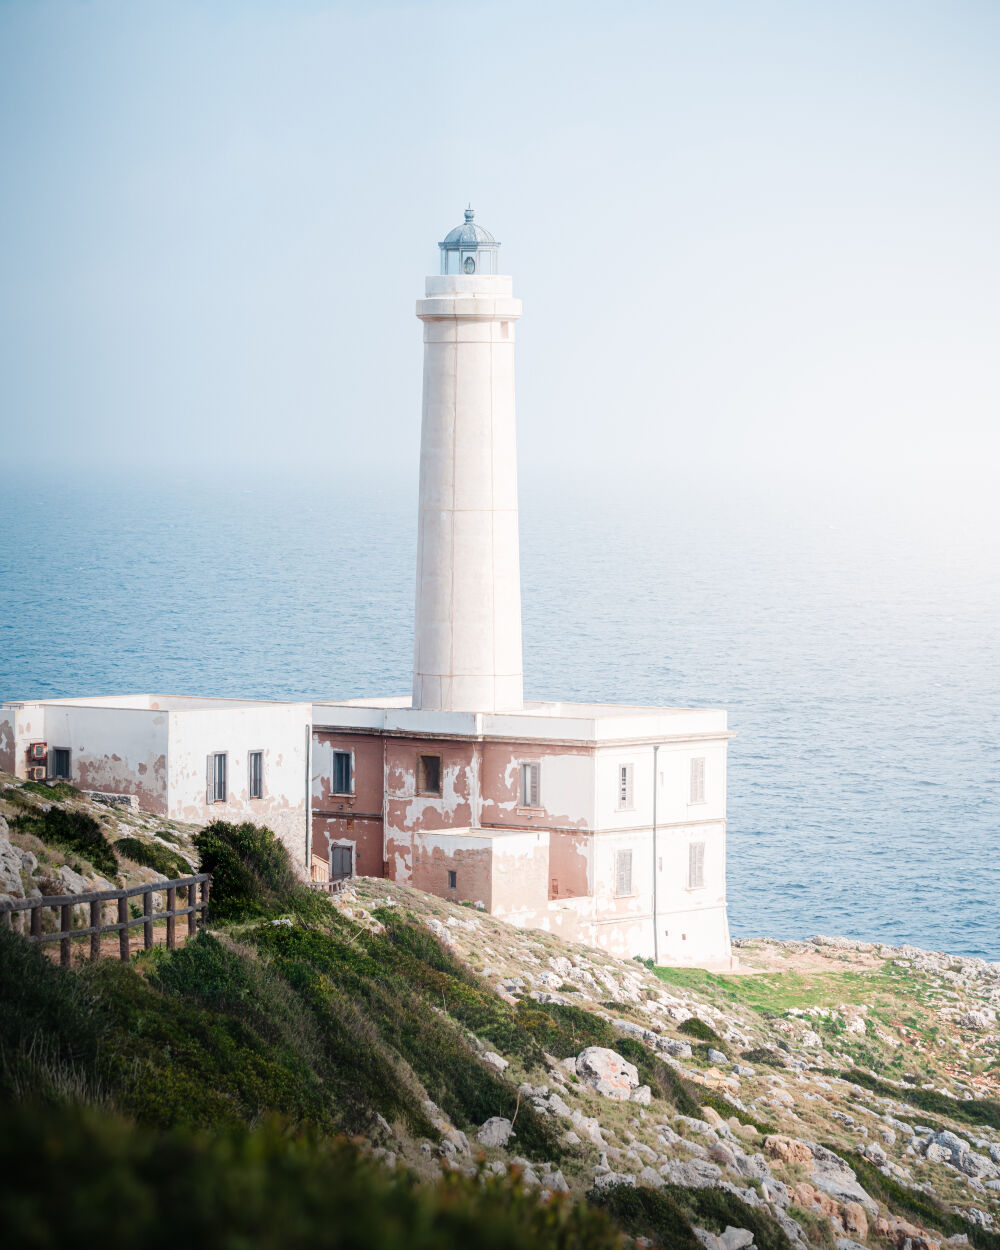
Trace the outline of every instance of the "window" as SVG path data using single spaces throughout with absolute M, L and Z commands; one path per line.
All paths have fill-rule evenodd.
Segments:
M 632 896 L 632 850 L 616 852 L 616 897 Z
M 49 771 L 51 778 L 69 780 L 71 776 L 71 754 L 69 748 L 52 748 L 52 763 Z
M 534 808 L 540 807 L 540 764 L 536 762 L 523 763 L 521 767 L 521 805 L 525 807 Z
M 206 797 L 208 803 L 225 803 L 227 799 L 227 753 L 213 753 L 208 756 L 207 771 L 207 793 Z
M 348 846 L 331 846 L 330 879 L 343 879 L 352 876 L 352 848 Z
M 474 257 L 470 255 L 464 259 L 464 270 L 466 274 L 472 274 L 475 272 L 476 264 Z
M 263 795 L 263 751 L 251 751 L 248 758 L 248 798 L 253 799 L 261 799 Z
M 441 780 L 441 757 L 434 755 L 420 755 L 418 759 L 417 778 L 417 789 L 419 795 L 441 795 L 442 791 Z
M 457 889 L 457 871 L 453 870 L 448 870 L 448 889 Z
M 353 794 L 353 780 L 352 757 L 351 752 L 333 751 L 333 789 L 336 794 L 348 795 Z
M 699 842 L 689 844 L 688 889 L 694 890 L 704 888 L 704 865 L 705 843 Z
M 704 757 L 695 757 L 690 760 L 690 794 L 689 803 L 694 804 L 700 804 L 705 802 L 705 766 L 706 762 Z
M 624 764 L 619 766 L 618 773 L 618 810 L 627 810 L 633 808 L 633 764 Z

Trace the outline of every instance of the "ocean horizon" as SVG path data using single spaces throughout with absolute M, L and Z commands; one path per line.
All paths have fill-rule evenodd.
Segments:
M 998 843 L 1000 839 L 1000 669 L 995 652 L 1000 605 L 995 504 L 987 499 L 876 490 L 639 486 L 632 492 L 528 480 L 520 489 L 525 698 L 722 707 L 729 713 L 728 892 L 732 935 L 789 938 L 825 933 L 1000 959 Z M 345 485 L 320 479 L 154 480 L 118 473 L 111 478 L 10 480 L 0 501 L 0 697 L 14 699 L 144 691 L 279 699 L 338 698 L 408 693 L 410 685 L 417 484 Z

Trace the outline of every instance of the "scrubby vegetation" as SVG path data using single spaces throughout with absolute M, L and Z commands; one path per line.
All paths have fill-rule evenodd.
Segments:
M 692 1230 L 692 1223 L 718 1235 L 728 1226 L 749 1229 L 754 1235 L 754 1245 L 760 1250 L 792 1250 L 788 1237 L 769 1215 L 749 1206 L 740 1199 L 718 1187 L 688 1188 L 668 1184 L 658 1189 L 618 1185 L 590 1192 L 591 1202 L 607 1210 L 631 1236 L 648 1238 L 665 1250 L 695 1250 L 700 1244 Z
M 903 1090 L 860 1069 L 853 1069 L 842 1074 L 844 1078 L 884 1096 L 903 1099 L 909 1104 L 922 1110 L 973 1125 L 983 1125 L 1000 1130 L 1000 1102 L 971 1098 L 959 1100 L 933 1089 L 909 1088 Z
M 368 1161 L 344 1141 L 292 1134 L 275 1121 L 252 1131 L 233 1129 L 195 1135 L 176 1130 L 159 1134 L 81 1109 L 62 1111 L 58 1123 L 29 1109 L 0 1115 L 0 1225 L 10 1246 L 38 1248 L 127 1244 L 158 1250 L 189 1244 L 221 1250 L 354 1250 L 449 1250 L 473 1246 L 487 1250 L 621 1250 L 621 1234 L 604 1213 L 584 1204 L 556 1199 L 545 1205 L 518 1183 L 449 1175 L 433 1186 L 419 1186 Z
M 117 856 L 124 856 L 141 866 L 148 867 L 172 879 L 191 875 L 192 868 L 189 862 L 179 853 L 154 842 L 131 836 L 126 836 L 118 839 L 114 844 L 114 850 Z
M 298 882 L 286 850 L 267 828 L 246 822 L 237 825 L 217 820 L 199 831 L 195 839 L 202 871 L 214 874 L 211 899 L 212 919 L 218 921 L 244 921 L 290 914 L 318 919 L 330 914 L 324 899 Z
M 35 803 L 17 803 L 18 791 L 8 791 L 4 798 L 18 806 L 18 814 L 12 817 L 9 822 L 12 828 L 19 832 L 33 835 L 42 841 L 73 852 L 88 860 L 98 872 L 113 879 L 118 873 L 118 863 L 112 846 L 97 821 L 88 813 L 53 805 L 46 809 Z M 48 794 L 53 787 L 40 787 Z M 22 789 L 26 789 L 33 783 L 25 783 Z

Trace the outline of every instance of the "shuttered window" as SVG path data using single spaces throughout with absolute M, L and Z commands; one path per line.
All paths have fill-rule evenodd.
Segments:
M 705 766 L 706 762 L 704 757 L 693 757 L 690 762 L 690 795 L 689 802 L 693 804 L 700 804 L 705 802 Z
M 52 763 L 49 770 L 52 777 L 58 779 L 69 780 L 71 776 L 71 760 L 70 749 L 60 748 L 53 748 L 52 753 Z
M 533 808 L 540 808 L 540 764 L 536 762 L 521 764 L 521 800 L 522 806 Z
M 688 889 L 699 889 L 704 888 L 704 870 L 705 846 L 703 842 L 689 844 L 689 856 Z
M 206 798 L 208 803 L 224 803 L 227 799 L 227 753 L 219 752 L 210 754 L 207 758 L 207 791 Z
M 353 794 L 352 756 L 350 752 L 333 751 L 333 787 L 334 793 L 348 795 Z
M 618 770 L 618 810 L 627 810 L 633 808 L 633 764 L 621 764 Z
M 253 799 L 261 799 L 263 795 L 263 751 L 251 751 L 248 758 L 248 798 Z
M 616 857 L 616 897 L 632 896 L 632 850 L 618 851 Z

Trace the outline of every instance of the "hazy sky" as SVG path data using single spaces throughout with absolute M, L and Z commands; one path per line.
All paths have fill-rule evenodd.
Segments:
M 993 481 L 1000 448 L 1000 5 L 994 0 L 678 3 L 129 3 L 0 3 L 0 459 L 31 472 L 73 465 L 235 473 L 308 467 L 338 479 L 414 482 L 419 429 L 421 332 L 412 305 L 438 262 L 437 244 L 471 199 L 526 307 L 517 335 L 521 472 L 542 481 L 671 482 L 702 477 L 710 488 L 737 475 L 841 472 Z

